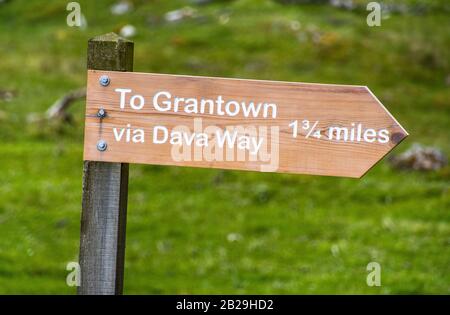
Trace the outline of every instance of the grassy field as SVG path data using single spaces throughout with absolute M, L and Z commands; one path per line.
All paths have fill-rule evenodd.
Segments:
M 71 109 L 73 124 L 49 123 L 38 119 L 54 101 L 68 91 L 86 85 L 86 44 L 89 37 L 118 30 L 124 25 L 131 24 L 137 28 L 135 43 L 135 71 L 329 83 L 368 85 L 411 135 L 393 154 L 404 151 L 414 142 L 441 148 L 449 156 L 450 91 L 450 14 L 443 1 L 426 1 L 433 9 L 392 12 L 380 27 L 367 27 L 365 10 L 346 10 L 328 5 L 285 4 L 270 0 L 217 1 L 203 6 L 180 0 L 134 1 L 134 10 L 124 15 L 112 15 L 109 8 L 115 1 L 79 1 L 88 24 L 85 30 L 66 26 L 66 1 L 12 0 L 0 3 L 0 91 L 12 91 L 13 99 L 0 101 L 0 293 L 53 293 L 74 294 L 76 290 L 66 285 L 66 263 L 78 260 L 81 195 L 83 126 L 84 102 L 77 102 Z M 450 293 L 450 167 L 429 173 L 393 170 L 384 159 L 361 180 L 186 168 L 130 165 L 130 177 L 125 282 L 124 293 L 195 293 L 345 293 L 393 294 L 398 293 Z M 167 24 L 163 14 L 187 5 L 196 10 L 197 17 Z M 366 286 L 367 264 L 372 261 L 380 262 L 382 270 L 382 287 Z M 402 1 L 413 6 L 423 1 Z

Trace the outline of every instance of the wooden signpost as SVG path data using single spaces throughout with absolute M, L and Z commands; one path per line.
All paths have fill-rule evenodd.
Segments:
M 118 269 L 123 268 L 123 253 L 125 234 L 127 163 L 139 163 L 258 171 L 352 177 L 359 178 L 405 138 L 408 134 L 371 92 L 367 87 L 342 85 L 301 83 L 141 73 L 132 73 L 132 44 L 110 34 L 90 41 L 91 61 L 88 73 L 85 131 L 84 160 L 96 167 L 85 172 L 85 184 L 83 210 L 83 221 L 91 230 L 87 236 L 82 234 L 81 246 L 92 246 L 91 250 L 80 251 L 82 263 L 86 255 L 102 255 L 97 249 L 103 250 L 105 244 L 112 247 L 112 253 L 104 254 L 106 258 L 97 257 L 89 264 L 81 265 L 81 270 L 88 273 L 82 280 L 80 293 L 120 293 L 122 275 Z M 103 276 L 112 281 L 108 290 L 102 291 L 91 283 L 102 283 L 101 266 L 104 262 L 109 263 L 109 274 Z M 96 213 L 111 217 L 113 222 L 110 232 L 99 233 L 95 230 L 104 228 L 101 222 L 86 222 L 100 219 Z M 111 62 L 97 61 L 96 52 L 112 57 Z M 119 284 L 114 284 L 114 276 L 120 278 Z M 109 46 L 104 41 L 118 44 Z M 92 196 L 95 191 L 103 196 Z M 92 267 L 99 269 L 91 274 Z
M 173 75 L 90 70 L 88 74 L 88 82 L 84 160 L 187 166 L 322 175 L 360 177 L 403 139 L 407 136 L 406 132 L 375 97 L 367 87 L 216 78 Z M 106 146 L 103 150 L 98 148 L 99 140 Z M 108 80 L 108 85 L 102 85 L 100 79 Z

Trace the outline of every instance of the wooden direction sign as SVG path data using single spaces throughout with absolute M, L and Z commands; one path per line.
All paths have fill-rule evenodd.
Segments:
M 354 177 L 360 177 L 408 135 L 366 86 L 352 86 L 234 79 L 126 72 L 89 70 L 86 113 L 84 159 L 94 161 L 156 164 L 260 171 Z

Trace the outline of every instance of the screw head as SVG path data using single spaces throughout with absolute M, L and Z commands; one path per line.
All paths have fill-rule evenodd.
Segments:
M 106 141 L 102 140 L 99 140 L 97 143 L 97 149 L 100 151 L 105 151 L 107 149 L 107 145 Z
M 109 76 L 105 75 L 102 75 L 99 80 L 100 85 L 105 86 L 105 87 L 109 85 L 110 84 L 110 80 Z
M 102 108 L 100 108 L 97 113 L 97 117 L 100 118 L 105 118 L 106 116 L 106 111 Z

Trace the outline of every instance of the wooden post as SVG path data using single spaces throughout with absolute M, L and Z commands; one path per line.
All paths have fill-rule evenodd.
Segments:
M 128 164 L 85 161 L 83 173 L 83 192 L 80 243 L 80 254 L 81 284 L 78 290 L 78 294 L 122 294 L 123 284 L 126 224 L 128 185 Z M 113 33 L 109 33 L 89 40 L 87 65 L 88 69 L 124 71 L 133 71 L 133 53 L 134 43 L 124 39 Z

